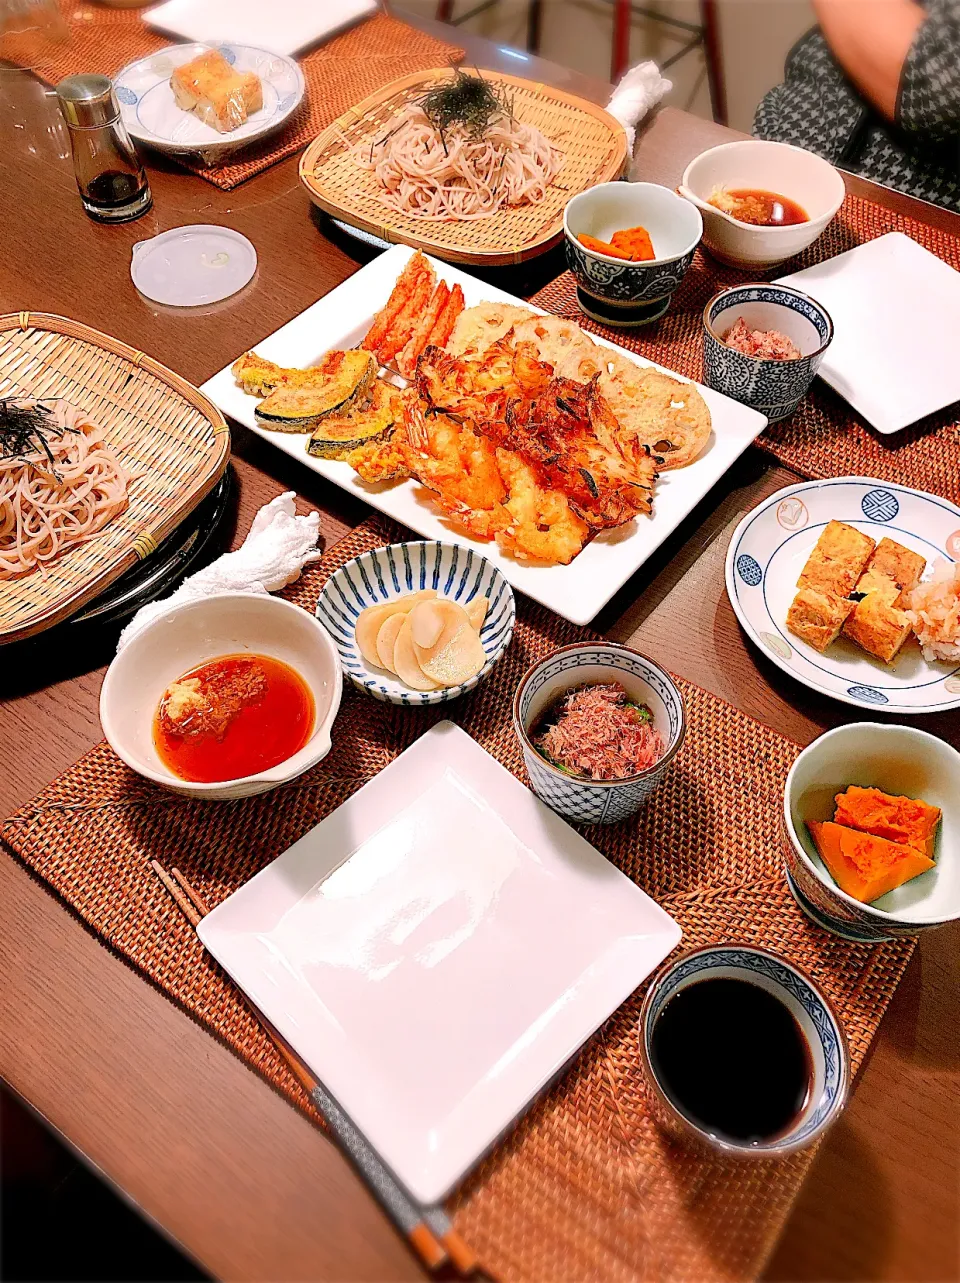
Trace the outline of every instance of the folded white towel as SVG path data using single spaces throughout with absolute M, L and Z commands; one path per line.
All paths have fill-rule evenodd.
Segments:
M 149 622 L 166 611 L 170 606 L 224 593 L 243 592 L 262 594 L 278 590 L 297 579 L 305 565 L 318 559 L 322 554 L 316 547 L 319 530 L 319 514 L 295 515 L 294 492 L 285 492 L 260 509 L 243 544 L 238 550 L 224 555 L 184 581 L 171 596 L 143 607 L 121 633 L 118 644 L 119 651 Z
M 629 149 L 632 155 L 635 138 L 635 127 L 662 99 L 672 88 L 672 82 L 663 78 L 656 64 L 652 61 L 645 61 L 629 69 L 615 88 L 607 107 L 608 111 L 623 124 L 627 134 Z

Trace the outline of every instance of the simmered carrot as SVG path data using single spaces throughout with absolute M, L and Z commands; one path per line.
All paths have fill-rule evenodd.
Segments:
M 584 234 L 579 235 L 578 239 L 587 248 L 595 252 L 630 261 L 643 261 L 652 260 L 656 257 L 650 236 L 642 226 L 616 231 L 609 242 Z
M 611 243 L 614 247 L 616 253 L 633 261 L 640 261 L 651 260 L 656 257 L 649 234 L 641 225 L 631 228 L 616 232 L 611 239 Z

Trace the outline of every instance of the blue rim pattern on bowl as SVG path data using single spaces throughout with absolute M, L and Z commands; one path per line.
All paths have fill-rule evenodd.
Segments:
M 793 289 L 760 282 L 722 289 L 708 301 L 703 311 L 704 381 L 708 386 L 765 414 L 771 423 L 792 413 L 809 389 L 833 335 L 832 321 L 828 313 L 811 298 Z M 714 329 L 714 325 L 724 312 L 741 303 L 768 303 L 788 308 L 807 318 L 817 331 L 822 342 L 815 352 L 794 360 L 780 360 L 750 356 L 728 347 Z
M 673 294 L 680 284 L 694 257 L 696 246 L 679 257 L 669 261 L 635 262 L 617 262 L 591 255 L 568 235 L 565 240 L 567 263 L 585 292 L 602 300 L 624 303 L 648 303 L 661 300 Z
M 677 1115 L 686 1129 L 701 1136 L 705 1143 L 729 1153 L 760 1157 L 785 1154 L 809 1145 L 841 1110 L 846 1100 L 849 1076 L 849 1059 L 841 1026 L 827 1000 L 806 976 L 768 951 L 750 946 L 730 944 L 705 947 L 679 959 L 661 975 L 649 991 L 640 1015 L 640 1032 L 646 1072 L 662 1105 Z M 804 1116 L 799 1127 L 764 1144 L 741 1145 L 707 1133 L 679 1110 L 657 1079 L 652 1067 L 650 1053 L 652 1030 L 664 1006 L 683 984 L 700 973 L 730 970 L 751 973 L 772 983 L 796 1002 L 809 1019 L 818 1040 L 823 1063 L 819 1086 L 820 1096 L 814 1109 Z
M 617 822 L 634 813 L 652 794 L 662 781 L 683 740 L 685 729 L 685 713 L 679 690 L 663 669 L 639 653 L 618 643 L 579 643 L 561 648 L 531 668 L 520 681 L 514 699 L 514 726 L 521 744 L 525 765 L 534 791 L 551 808 L 577 823 L 588 824 Z M 661 720 L 666 722 L 666 749 L 662 758 L 649 770 L 625 780 L 603 781 L 581 780 L 566 774 L 546 761 L 531 744 L 526 732 L 532 704 L 543 686 L 565 672 L 571 675 L 566 687 L 578 685 L 577 670 L 586 666 L 603 666 L 633 675 L 645 684 L 662 706 Z
M 351 560 L 329 577 L 317 602 L 316 614 L 331 636 L 339 654 L 344 674 L 358 687 L 382 701 L 406 705 L 430 705 L 446 702 L 474 688 L 483 680 L 503 654 L 512 636 L 516 615 L 515 597 L 509 583 L 495 566 L 470 548 L 439 542 L 409 542 L 374 549 Z M 476 596 L 489 596 L 490 605 L 479 635 L 488 659 L 481 672 L 458 686 L 427 692 L 412 691 L 385 670 L 371 670 L 360 654 L 355 641 L 355 622 L 363 609 L 406 593 L 432 587 L 443 596 L 465 605 Z

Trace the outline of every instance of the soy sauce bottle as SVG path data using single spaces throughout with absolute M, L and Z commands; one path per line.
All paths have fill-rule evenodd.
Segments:
M 77 183 L 84 209 L 95 220 L 107 223 L 118 223 L 135 219 L 149 210 L 152 204 L 152 194 L 141 163 L 122 121 L 112 82 L 106 77 L 93 74 L 81 74 L 65 78 L 55 87 L 60 108 L 68 128 Z

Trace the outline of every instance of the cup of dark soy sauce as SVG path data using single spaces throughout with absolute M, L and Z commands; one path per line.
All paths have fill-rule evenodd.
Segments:
M 813 1144 L 840 1114 L 849 1091 L 849 1057 L 844 1033 L 831 1003 L 810 979 L 780 956 L 756 947 L 733 944 L 710 946 L 682 955 L 658 978 L 647 993 L 640 1015 L 640 1042 L 643 1065 L 658 1121 L 679 1139 L 724 1155 L 763 1158 L 780 1157 Z

